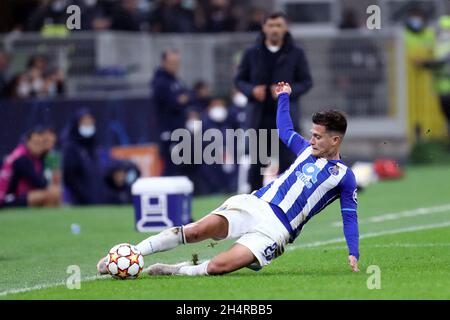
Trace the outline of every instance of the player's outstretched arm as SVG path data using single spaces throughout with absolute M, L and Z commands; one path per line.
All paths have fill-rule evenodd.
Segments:
M 294 128 L 290 114 L 290 104 L 289 97 L 292 92 L 292 90 L 289 84 L 284 82 L 278 82 L 275 89 L 275 92 L 278 98 L 277 121 L 277 125 L 279 136 L 283 143 L 287 146 L 297 155 L 309 145 L 307 141 L 298 133 L 294 129 Z
M 348 262 L 353 272 L 359 272 L 358 264 L 359 254 L 359 231 L 357 209 L 357 186 L 354 174 L 349 168 L 346 173 L 340 184 L 341 192 L 340 199 L 342 219 L 343 219 L 343 230 L 349 251 Z

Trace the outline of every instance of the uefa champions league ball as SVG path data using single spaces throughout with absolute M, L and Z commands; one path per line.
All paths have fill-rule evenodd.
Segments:
M 144 260 L 142 255 L 139 250 L 135 247 L 127 243 L 123 243 L 117 245 L 110 249 L 107 258 L 107 269 L 110 275 L 114 278 L 123 280 L 126 279 L 134 279 L 138 277 L 142 270 L 144 266 Z

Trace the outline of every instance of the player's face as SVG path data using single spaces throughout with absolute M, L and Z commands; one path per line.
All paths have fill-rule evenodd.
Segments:
M 43 139 L 42 134 L 38 133 L 33 133 L 27 142 L 27 147 L 29 151 L 32 155 L 36 157 L 40 157 L 43 154 L 44 150 L 44 143 Z
M 338 144 L 338 140 L 337 136 L 333 135 L 327 131 L 325 126 L 320 125 L 316 124 L 313 124 L 311 130 L 310 129 L 311 135 L 310 142 L 312 149 L 312 155 L 319 158 L 322 157 L 326 158 L 335 152 Z
M 281 42 L 283 40 L 284 36 L 288 30 L 286 20 L 282 17 L 277 17 L 279 18 L 272 19 L 268 19 L 263 26 L 263 31 L 267 39 L 272 43 L 277 44 Z

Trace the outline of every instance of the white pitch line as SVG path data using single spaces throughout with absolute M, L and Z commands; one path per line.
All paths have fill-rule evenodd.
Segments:
M 370 217 L 366 219 L 361 219 L 357 222 L 360 224 L 364 224 L 381 222 L 399 219 L 407 217 L 411 217 L 423 215 L 438 213 L 450 212 L 450 204 L 445 204 L 443 205 L 425 208 L 419 208 L 411 210 L 402 211 L 397 213 L 389 213 L 376 216 Z M 338 227 L 342 227 L 342 220 L 337 222 L 333 222 L 331 226 Z
M 450 221 L 448 222 L 440 223 L 436 224 L 420 225 L 403 228 L 388 230 L 384 231 L 361 234 L 359 238 L 361 239 L 368 238 L 376 237 L 386 235 L 395 234 L 425 230 L 445 227 L 450 226 Z M 343 237 L 322 241 L 318 241 L 310 243 L 304 244 L 294 245 L 287 248 L 287 251 L 297 250 L 298 249 L 315 247 L 325 245 L 338 243 L 345 242 L 345 238 Z
M 65 285 L 67 281 L 59 281 L 59 282 L 44 284 L 37 285 L 32 287 L 28 287 L 17 289 L 5 290 L 7 291 L 0 292 L 0 296 L 5 296 L 10 294 L 14 294 L 44 289 L 59 286 Z M 81 282 L 93 281 L 94 280 L 101 279 L 106 277 L 108 276 L 103 276 L 97 275 L 95 276 L 87 277 L 81 280 Z
M 381 236 L 390 234 L 394 234 L 424 230 L 439 228 L 450 226 L 450 221 L 445 223 L 416 226 L 405 228 L 389 230 L 380 232 L 368 233 L 360 235 L 360 239 Z M 59 281 L 61 282 L 38 285 L 33 287 L 29 287 L 17 289 L 13 289 L 0 292 L 0 296 L 5 296 L 9 294 L 21 293 L 53 287 L 65 284 L 65 281 Z M 305 248 L 316 247 L 324 245 L 344 242 L 346 238 L 337 238 L 324 241 L 318 241 L 307 244 L 292 245 L 286 249 L 289 251 Z M 85 282 L 103 278 L 109 276 L 100 276 L 96 276 L 88 277 L 82 280 Z

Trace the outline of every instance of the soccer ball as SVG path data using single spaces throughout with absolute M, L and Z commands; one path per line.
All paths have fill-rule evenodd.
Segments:
M 142 255 L 139 250 L 135 247 L 127 243 L 123 243 L 117 245 L 110 249 L 107 258 L 107 269 L 109 273 L 113 278 L 120 279 L 134 279 L 138 277 L 142 270 L 144 266 L 144 260 Z

